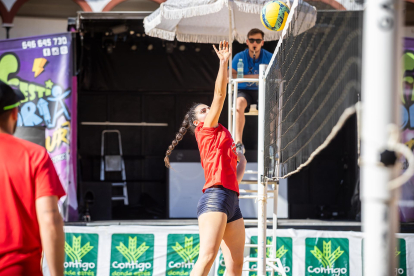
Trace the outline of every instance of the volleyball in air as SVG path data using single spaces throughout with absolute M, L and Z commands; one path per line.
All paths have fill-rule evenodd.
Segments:
M 289 8 L 284 2 L 280 1 L 271 1 L 267 3 L 266 3 L 262 10 L 261 15 L 261 21 L 264 26 L 268 29 L 274 31 L 279 31 L 283 30 L 284 27 L 290 10 Z

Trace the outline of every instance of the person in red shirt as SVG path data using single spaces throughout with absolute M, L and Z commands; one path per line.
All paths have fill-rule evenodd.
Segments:
M 51 275 L 63 276 L 64 250 L 64 242 L 63 221 L 58 209 L 58 199 L 65 194 L 53 164 L 45 148 L 27 141 L 13 137 L 16 127 L 18 116 L 18 108 L 20 100 L 24 99 L 23 95 L 0 80 L 0 276 L 42 276 L 41 264 L 42 248 L 46 257 Z
M 197 209 L 200 239 L 200 249 L 198 259 L 191 273 L 192 276 L 204 276 L 208 274 L 221 245 L 221 247 L 226 265 L 226 275 L 231 276 L 235 275 L 240 276 L 242 272 L 245 237 L 244 221 L 239 206 L 239 184 L 243 177 L 246 165 L 246 160 L 242 152 L 236 153 L 235 144 L 228 130 L 218 122 L 225 101 L 228 69 L 228 61 L 231 54 L 228 47 L 228 42 L 224 41 L 219 44 L 219 51 L 213 46 L 220 60 L 220 65 L 215 87 L 213 101 L 210 107 L 204 104 L 196 104 L 192 106 L 185 116 L 182 126 L 166 153 L 165 162 L 166 166 L 170 168 L 169 156 L 174 148 L 183 137 L 188 129 L 194 130 L 200 153 L 202 167 L 203 167 L 206 181 L 203 188 L 203 194 L 198 203 Z

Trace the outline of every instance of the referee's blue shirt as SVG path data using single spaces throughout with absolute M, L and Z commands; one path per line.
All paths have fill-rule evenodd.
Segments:
M 244 75 L 250 75 L 259 74 L 259 64 L 269 64 L 272 57 L 272 54 L 266 50 L 262 49 L 260 50 L 260 54 L 258 59 L 254 63 L 249 54 L 249 48 L 243 51 L 236 54 L 233 59 L 232 64 L 232 68 L 237 71 L 237 66 L 239 59 L 243 59 L 244 71 Z M 239 83 L 238 88 L 239 89 L 254 90 L 258 90 L 258 83 Z

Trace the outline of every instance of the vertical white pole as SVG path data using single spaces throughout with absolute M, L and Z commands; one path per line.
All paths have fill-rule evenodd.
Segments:
M 237 105 L 238 89 L 238 83 L 234 83 L 233 101 L 233 116 L 232 129 L 232 133 L 233 139 L 235 139 L 235 135 L 237 122 L 236 120 L 237 110 Z M 235 142 L 239 142 L 237 141 L 235 140 Z
M 281 175 L 280 161 L 281 159 L 281 142 L 282 120 L 283 98 L 283 90 L 284 80 L 280 79 L 276 80 L 279 84 L 279 89 L 277 95 L 278 100 L 278 104 L 277 123 L 278 121 L 277 134 L 276 149 L 277 155 L 276 162 L 275 167 L 276 165 L 276 176 L 279 182 Z M 274 184 L 274 188 L 275 192 L 274 191 L 273 214 L 273 239 L 272 246 L 273 258 L 276 258 L 277 245 L 276 241 L 277 221 L 277 209 L 279 189 L 279 184 Z
M 261 64 L 259 67 L 259 99 L 258 103 L 260 108 L 259 107 L 258 122 L 258 260 L 257 264 L 258 269 L 257 276 L 266 276 L 266 230 L 267 226 L 266 221 L 266 206 L 265 189 L 264 176 L 264 144 L 265 122 L 265 72 L 268 65 Z
M 230 81 L 229 80 L 228 89 L 228 129 L 231 133 L 234 139 L 234 134 L 232 132 L 233 127 L 232 124 L 232 103 L 233 99 L 232 86 Z
M 231 84 L 232 76 L 232 58 L 233 52 L 231 56 L 230 54 L 229 64 L 229 68 L 228 73 L 229 73 L 228 84 L 228 130 L 231 132 L 233 128 L 232 125 L 232 99 L 233 101 L 232 92 L 232 88 Z M 232 23 L 232 13 L 230 3 L 229 4 L 228 10 L 229 14 L 229 44 L 231 51 L 232 49 L 232 41 L 233 43 L 232 34 L 232 28 L 233 30 Z M 234 133 L 232 133 L 233 137 L 234 139 Z M 235 112 L 234 115 L 235 117 Z
M 273 208 L 273 217 L 272 215 L 273 222 L 272 245 L 272 256 L 275 260 L 276 256 L 277 246 L 277 210 L 278 198 L 279 186 L 278 184 L 274 184 L 274 189 Z
M 400 63 L 402 55 L 402 37 L 400 36 L 401 28 L 403 0 L 366 0 L 365 5 L 363 38 L 362 105 L 362 169 L 361 173 L 362 185 L 362 223 L 364 235 L 363 254 L 363 275 L 387 276 L 395 274 L 395 234 L 396 224 L 395 199 L 388 187 L 389 181 L 398 175 L 397 166 L 386 167 L 380 164 L 381 153 L 387 148 L 387 142 L 389 138 L 388 127 L 391 123 L 399 125 L 398 92 L 401 88 Z

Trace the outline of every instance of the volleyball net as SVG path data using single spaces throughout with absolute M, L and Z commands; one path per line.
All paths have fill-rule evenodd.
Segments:
M 285 31 L 285 37 L 280 40 L 266 72 L 265 88 L 264 174 L 269 178 L 285 178 L 297 172 L 311 161 L 313 157 L 326 147 L 348 118 L 355 113 L 355 104 L 360 100 L 361 82 L 362 21 L 363 11 L 318 11 L 316 25 L 304 33 L 295 33 L 304 21 L 294 15 L 289 26 Z M 308 7 L 300 4 L 293 11 L 297 14 Z

